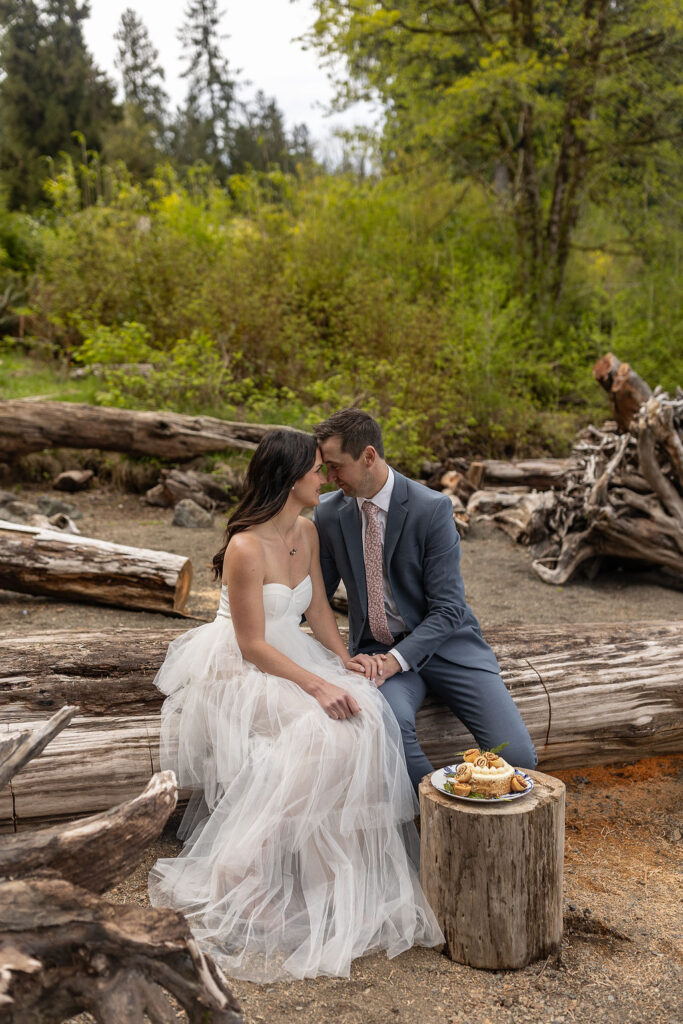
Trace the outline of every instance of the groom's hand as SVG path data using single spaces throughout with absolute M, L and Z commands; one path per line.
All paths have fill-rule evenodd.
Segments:
M 401 666 L 393 654 L 389 653 L 382 656 L 383 660 L 381 668 L 375 681 L 376 686 L 380 686 L 389 678 L 395 674 L 402 671 Z

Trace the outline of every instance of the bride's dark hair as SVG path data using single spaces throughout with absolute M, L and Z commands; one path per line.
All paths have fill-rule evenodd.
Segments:
M 223 545 L 213 558 L 214 579 L 219 579 L 222 574 L 224 556 L 231 537 L 251 526 L 267 522 L 283 508 L 293 485 L 311 469 L 315 463 L 317 448 L 316 437 L 300 431 L 279 429 L 268 432 L 256 448 L 248 467 L 244 495 L 229 518 Z

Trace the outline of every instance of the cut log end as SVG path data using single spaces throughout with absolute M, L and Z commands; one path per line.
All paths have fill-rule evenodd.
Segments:
M 173 607 L 175 611 L 183 611 L 190 593 L 193 575 L 192 561 L 188 558 L 179 571 L 175 589 L 174 600 Z

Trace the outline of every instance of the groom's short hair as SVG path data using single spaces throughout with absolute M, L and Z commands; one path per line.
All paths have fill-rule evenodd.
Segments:
M 367 413 L 357 408 L 350 407 L 337 412 L 314 428 L 314 433 L 319 443 L 335 436 L 339 436 L 341 440 L 341 451 L 351 455 L 354 460 L 359 459 L 365 448 L 369 445 L 373 446 L 380 457 L 384 459 L 384 449 L 381 428 L 375 419 Z

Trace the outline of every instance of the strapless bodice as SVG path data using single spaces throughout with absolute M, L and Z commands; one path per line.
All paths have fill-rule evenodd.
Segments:
M 312 597 L 312 580 L 308 574 L 296 587 L 292 588 L 284 584 L 275 582 L 263 584 L 263 602 L 267 622 L 290 617 L 294 618 L 297 623 L 309 605 Z M 221 588 L 221 592 L 217 618 L 231 618 L 230 606 L 227 587 L 224 583 Z

